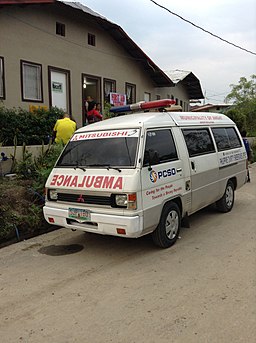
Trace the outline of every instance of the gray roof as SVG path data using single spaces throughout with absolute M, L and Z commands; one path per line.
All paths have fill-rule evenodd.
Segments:
M 171 70 L 169 71 L 165 71 L 165 72 L 172 80 L 175 84 L 176 84 L 181 81 L 192 72 L 188 71 L 178 70 Z
M 140 48 L 126 33 L 121 27 L 94 11 L 78 2 L 69 2 L 60 0 L 55 3 L 60 6 L 71 6 L 74 10 L 83 14 L 85 18 L 89 16 L 105 31 L 115 40 L 116 40 L 119 45 L 121 45 L 128 54 L 139 63 L 141 64 L 143 68 L 153 81 L 156 87 L 170 87 L 174 86 L 172 80 L 148 57 Z
M 165 72 L 170 78 L 174 84 L 180 83 L 179 82 L 184 86 L 185 86 L 187 90 L 189 95 L 189 99 L 202 99 L 204 98 L 201 87 L 199 79 L 190 71 L 178 70 L 170 70 Z
M 63 3 L 74 8 L 82 11 L 88 14 L 99 17 L 105 20 L 109 20 L 107 18 L 94 11 L 88 7 L 78 2 L 71 2 L 59 0 L 58 1 Z

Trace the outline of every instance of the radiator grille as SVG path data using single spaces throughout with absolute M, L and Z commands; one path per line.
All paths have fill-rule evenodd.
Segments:
M 58 194 L 58 201 L 69 202 L 71 202 L 79 204 L 87 204 L 96 205 L 111 206 L 112 204 L 111 197 L 109 196 L 101 196 L 77 194 L 59 193 Z

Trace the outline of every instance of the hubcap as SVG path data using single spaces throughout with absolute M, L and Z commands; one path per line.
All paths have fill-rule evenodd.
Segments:
M 228 186 L 230 187 L 227 187 L 226 192 L 226 203 L 229 208 L 232 206 L 233 202 L 234 195 L 232 187 Z
M 179 217 L 177 212 L 175 211 L 171 211 L 168 215 L 166 219 L 166 222 L 165 226 L 166 230 L 166 234 L 169 239 L 173 239 L 176 235 L 179 227 Z

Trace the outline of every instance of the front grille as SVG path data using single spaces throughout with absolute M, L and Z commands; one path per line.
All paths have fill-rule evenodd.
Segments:
M 111 206 L 112 203 L 111 198 L 112 197 L 106 196 L 84 195 L 63 193 L 58 193 L 58 201 L 69 202 L 73 202 L 79 204 L 87 204 L 96 205 Z

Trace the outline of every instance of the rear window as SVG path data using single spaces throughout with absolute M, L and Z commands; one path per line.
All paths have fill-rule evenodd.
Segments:
M 227 150 L 240 147 L 242 146 L 242 144 L 240 140 L 237 132 L 234 127 L 228 127 L 226 128 L 212 128 L 212 130 L 216 143 L 219 152 L 220 151 Z

